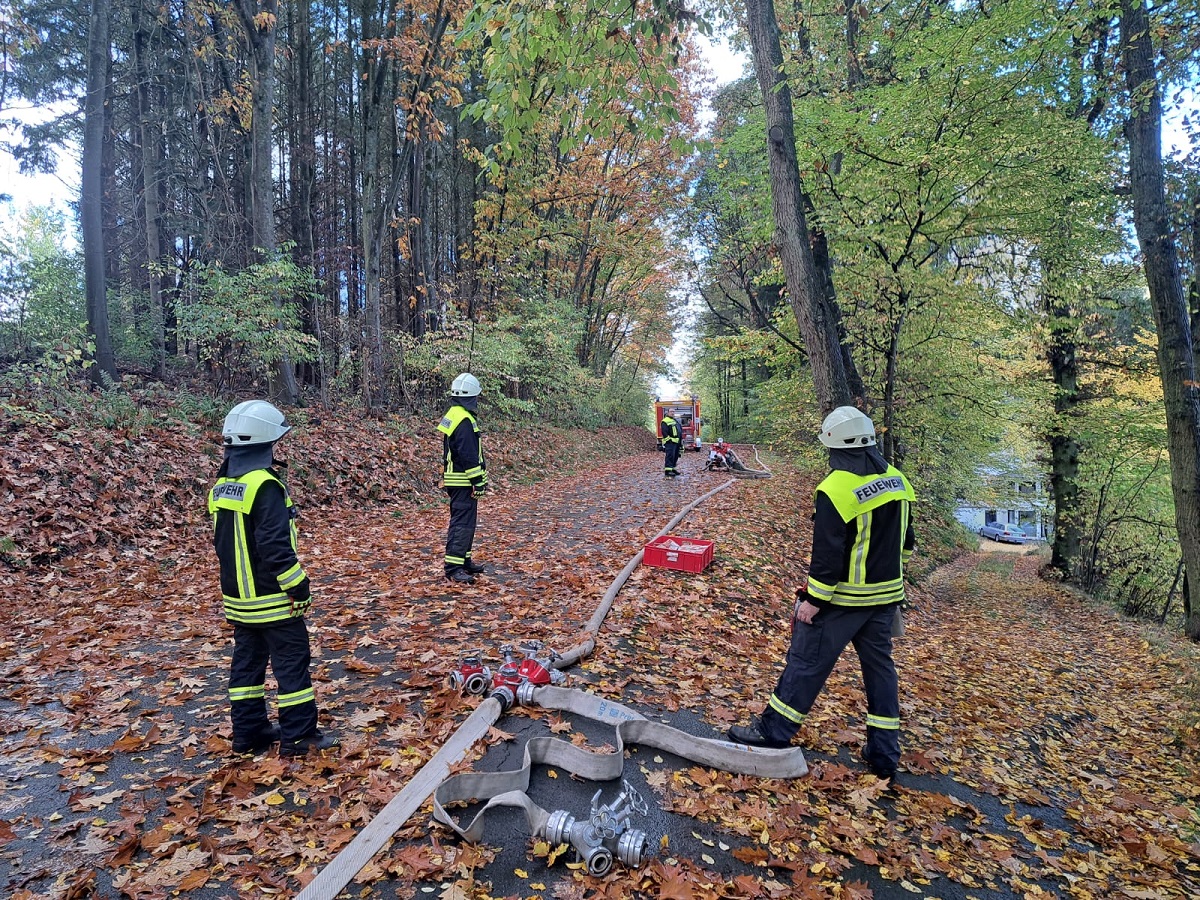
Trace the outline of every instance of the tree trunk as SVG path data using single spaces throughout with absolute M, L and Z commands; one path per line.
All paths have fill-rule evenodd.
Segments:
M 838 318 L 825 294 L 824 286 L 815 265 L 804 208 L 808 201 L 801 185 L 796 154 L 791 92 L 782 71 L 783 60 L 773 0 L 746 0 L 746 17 L 755 69 L 765 107 L 768 132 L 768 151 L 776 247 L 781 259 L 793 311 L 810 360 L 816 396 L 823 416 L 837 406 L 851 403 L 853 399 L 847 380 L 837 325 Z
M 251 65 L 251 125 L 250 129 L 249 218 L 253 248 L 269 259 L 276 250 L 276 237 L 272 143 L 275 90 L 275 72 L 274 61 L 276 44 L 278 0 L 240 0 L 238 7 L 250 49 Z M 269 391 L 272 398 L 291 404 L 298 400 L 298 388 L 291 360 L 284 356 L 269 375 Z
M 1191 596 L 1191 586 L 1200 583 L 1200 395 L 1197 388 L 1190 324 L 1175 243 L 1170 228 L 1161 151 L 1162 110 L 1147 11 L 1143 0 L 1122 0 L 1120 31 L 1127 86 L 1130 96 L 1130 115 L 1125 128 L 1129 142 L 1130 175 L 1134 218 L 1158 336 L 1158 355 L 1164 398 L 1177 532 L 1185 570 L 1184 603 L 1189 612 L 1184 628 L 1189 638 L 1200 641 L 1200 598 Z
M 391 132 L 395 130 L 393 105 L 385 89 L 389 80 L 390 62 L 388 51 L 375 45 L 392 40 L 396 22 L 392 20 L 385 35 L 371 3 L 361 3 L 361 25 L 363 38 L 359 116 L 362 126 L 361 204 L 360 232 L 366 335 L 365 358 L 362 373 L 361 395 L 364 406 L 386 405 L 382 313 L 382 262 L 385 240 L 396 204 L 383 183 L 384 174 L 390 174 L 392 181 L 399 176 L 394 167 L 382 171 L 381 151 L 385 124 L 391 122 Z
M 104 174 L 102 161 L 108 117 L 105 101 L 111 52 L 109 36 L 111 0 L 93 0 L 88 32 L 88 62 L 81 186 L 81 214 L 84 250 L 87 319 L 90 334 L 95 344 L 94 360 L 90 376 L 96 385 L 116 384 L 117 378 L 108 319 L 105 237 L 103 224 Z
M 436 279 L 433 270 L 435 265 L 434 254 L 430 249 L 429 230 L 430 204 L 426 203 L 427 189 L 425 176 L 426 172 L 426 147 L 422 144 L 416 144 L 409 156 L 408 177 L 408 242 L 412 274 L 411 287 L 415 303 L 410 309 L 414 327 L 411 333 L 418 338 L 423 338 L 428 309 L 437 307 Z
M 139 1 L 132 6 L 133 26 L 133 62 L 137 84 L 138 129 L 141 148 L 141 163 L 143 190 L 144 237 L 147 271 L 147 282 L 150 304 L 150 322 L 145 324 L 149 328 L 154 374 L 161 379 L 165 373 L 164 306 L 162 284 L 162 255 L 160 196 L 162 182 L 159 161 L 160 137 L 153 118 L 150 78 L 147 56 L 150 35 L 144 11 Z
M 1192 186 L 1192 203 L 1190 225 L 1191 272 L 1192 276 L 1188 291 L 1189 297 L 1188 301 L 1193 343 L 1193 355 L 1196 355 L 1196 342 L 1200 337 L 1200 186 Z
M 459 141 L 463 141 L 473 146 L 482 138 L 471 117 L 459 115 L 455 119 L 454 143 L 455 177 L 453 185 L 453 226 L 455 234 L 453 245 L 456 250 L 456 263 L 463 294 L 467 299 L 467 308 L 474 308 L 479 294 L 479 268 L 476 258 L 474 232 L 476 203 L 479 197 L 478 189 L 479 173 L 478 166 L 462 154 Z M 432 310 L 440 319 L 440 305 Z M 472 85 L 469 79 L 464 89 Z
M 898 431 L 896 421 L 896 393 L 900 347 L 900 340 L 906 315 L 904 308 L 907 302 L 907 297 L 902 291 L 898 304 L 900 311 L 891 324 L 885 372 L 883 412 L 883 433 L 882 454 L 886 460 L 899 467 L 903 460 L 904 452 L 895 438 Z
M 1065 578 L 1072 578 L 1079 559 L 1081 547 L 1078 471 L 1081 446 L 1072 433 L 1074 411 L 1079 402 L 1075 315 L 1069 303 L 1056 286 L 1058 278 L 1053 259 L 1042 258 L 1042 303 L 1048 320 L 1049 338 L 1046 353 L 1055 387 L 1054 404 L 1055 418 L 1049 438 L 1051 457 L 1051 492 L 1054 502 L 1054 533 L 1051 549 L 1051 565 Z
M 311 268 L 316 258 L 316 229 L 313 202 L 317 156 L 316 141 L 317 119 L 314 101 L 320 90 L 313 82 L 311 24 L 311 0 L 300 0 L 289 6 L 290 22 L 292 73 L 290 89 L 291 113 L 288 117 L 290 210 L 291 237 L 295 242 L 294 260 L 300 267 Z M 303 368 L 303 383 L 320 386 L 324 403 L 323 347 L 320 323 L 320 297 L 310 294 L 302 300 L 302 319 L 305 330 L 318 338 L 318 359 L 315 373 L 312 364 Z

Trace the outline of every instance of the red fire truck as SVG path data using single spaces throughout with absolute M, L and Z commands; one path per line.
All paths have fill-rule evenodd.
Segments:
M 658 432 L 659 425 L 664 415 L 669 413 L 680 426 L 682 450 L 702 450 L 700 399 L 694 396 L 686 399 L 676 399 L 664 400 L 656 398 L 654 405 L 654 426 L 657 437 L 662 437 Z

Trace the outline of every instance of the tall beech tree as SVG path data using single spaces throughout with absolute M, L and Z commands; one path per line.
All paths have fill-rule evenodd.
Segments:
M 1126 134 L 1129 142 L 1129 171 L 1134 220 L 1158 335 L 1158 360 L 1163 386 L 1176 524 L 1186 577 L 1183 585 L 1186 633 L 1194 640 L 1200 640 L 1200 386 L 1197 382 L 1193 338 L 1175 242 L 1167 208 L 1161 138 L 1162 126 L 1162 105 L 1150 19 L 1143 0 L 1121 0 L 1120 36 L 1129 106 Z
M 840 313 L 827 293 L 813 256 L 806 211 L 811 205 L 801 182 L 796 153 L 792 95 L 787 80 L 773 0 L 746 0 L 746 24 L 752 48 L 753 63 L 765 106 L 772 203 L 776 230 L 775 239 L 788 287 L 789 299 L 809 356 L 817 400 L 823 414 L 853 401 L 848 374 L 849 355 L 844 355 L 838 324 Z

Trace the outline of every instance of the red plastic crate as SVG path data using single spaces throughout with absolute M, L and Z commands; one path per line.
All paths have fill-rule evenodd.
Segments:
M 666 535 L 649 542 L 644 548 L 643 563 L 647 565 L 667 568 L 696 573 L 702 572 L 712 562 L 714 550 L 714 541 Z

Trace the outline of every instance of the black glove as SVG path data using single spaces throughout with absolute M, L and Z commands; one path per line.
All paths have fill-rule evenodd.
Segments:
M 292 615 L 303 616 L 311 606 L 312 600 L 310 583 L 309 579 L 306 577 L 288 592 L 289 597 L 291 601 L 291 609 Z
M 473 498 L 478 499 L 484 496 L 486 489 L 486 484 L 473 484 Z

